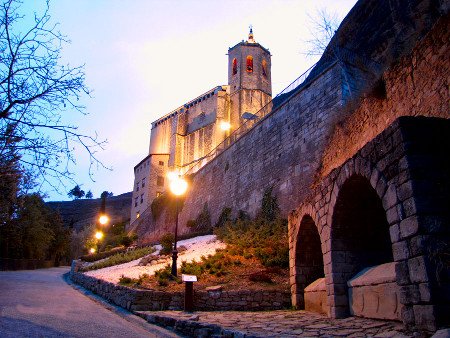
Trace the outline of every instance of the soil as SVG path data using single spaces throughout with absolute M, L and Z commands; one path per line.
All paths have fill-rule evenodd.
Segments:
M 224 275 L 219 277 L 208 273 L 204 273 L 198 277 L 198 281 L 194 283 L 194 288 L 199 291 L 204 290 L 209 287 L 217 286 L 221 286 L 223 290 L 229 291 L 248 290 L 270 290 L 285 291 L 289 292 L 289 270 L 278 268 L 266 268 L 255 258 L 246 259 L 240 256 L 239 257 L 242 263 L 241 265 L 228 266 L 224 271 Z M 138 287 L 144 289 L 151 289 L 169 292 L 184 291 L 185 285 L 180 281 L 171 280 L 167 286 L 161 286 L 153 275 L 148 278 Z M 250 278 L 259 280 L 263 279 L 268 281 L 253 281 Z M 181 280 L 181 274 L 178 270 L 179 279 Z

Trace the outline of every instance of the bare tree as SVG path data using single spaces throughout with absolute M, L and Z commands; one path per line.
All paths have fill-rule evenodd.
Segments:
M 69 42 L 66 37 L 59 32 L 57 24 L 51 24 L 48 0 L 42 16 L 35 13 L 33 22 L 25 29 L 26 19 L 19 13 L 21 2 L 17 0 L 2 0 L 0 11 L 0 165 L 12 151 L 18 155 L 18 161 L 23 169 L 33 172 L 39 183 L 46 182 L 56 189 L 66 179 L 72 179 L 71 165 L 75 164 L 73 150 L 78 143 L 89 153 L 91 163 L 89 174 L 93 165 L 104 166 L 96 157 L 96 151 L 102 148 L 104 141 L 99 141 L 97 135 L 90 136 L 80 133 L 76 126 L 64 123 L 63 118 L 74 113 L 85 114 L 85 107 L 79 103 L 80 98 L 89 96 L 89 90 L 85 84 L 84 66 L 73 67 L 61 63 L 60 53 L 64 44 Z
M 327 47 L 332 38 L 337 30 L 341 21 L 342 21 L 335 12 L 331 13 L 324 8 L 322 8 L 317 10 L 314 15 L 307 14 L 310 20 L 310 26 L 309 31 L 311 35 L 311 39 L 305 41 L 307 46 L 305 54 L 308 56 L 321 56 Z

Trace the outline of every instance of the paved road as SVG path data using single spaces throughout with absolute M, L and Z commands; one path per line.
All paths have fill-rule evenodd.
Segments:
M 69 268 L 52 268 L 38 270 L 16 271 L 0 271 L 0 337 L 117 337 L 175 337 L 170 332 L 144 322 L 144 320 L 125 313 L 121 316 L 107 309 L 97 302 L 87 297 L 66 283 L 63 278 L 63 274 L 67 272 Z

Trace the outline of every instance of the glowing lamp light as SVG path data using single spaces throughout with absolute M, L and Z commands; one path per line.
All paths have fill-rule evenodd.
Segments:
M 97 231 L 95 234 L 95 238 L 99 240 L 101 240 L 104 236 L 104 235 L 101 231 Z
M 102 225 L 104 225 L 108 223 L 109 219 L 109 217 L 105 215 L 101 215 L 99 218 L 99 223 Z
M 223 121 L 220 123 L 220 127 L 223 131 L 227 131 L 231 129 L 231 124 L 229 122 Z
M 94 254 L 96 251 L 96 249 L 94 248 L 90 248 L 89 252 L 92 254 Z
M 167 177 L 169 181 L 173 181 L 177 179 L 178 179 L 179 175 L 177 172 L 168 172 L 167 175 Z
M 171 191 L 174 195 L 179 196 L 183 195 L 186 191 L 188 186 L 187 182 L 183 179 L 179 177 L 171 181 L 169 186 Z

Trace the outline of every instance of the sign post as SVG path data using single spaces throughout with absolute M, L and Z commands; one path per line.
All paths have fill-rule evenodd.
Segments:
M 193 275 L 188 275 L 182 274 L 182 281 L 185 282 L 185 290 L 184 307 L 184 311 L 189 312 L 193 312 L 194 305 L 194 301 L 193 282 L 197 282 L 197 276 Z

